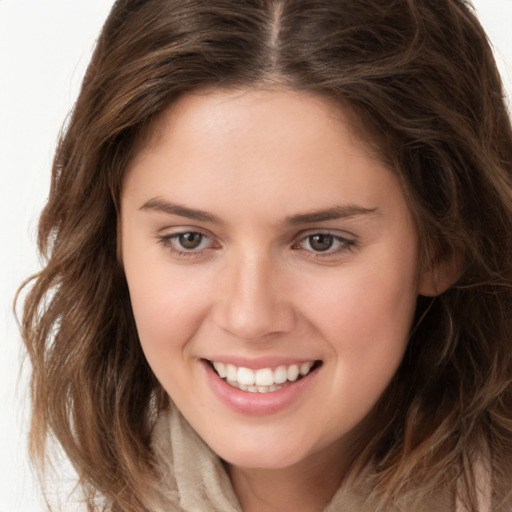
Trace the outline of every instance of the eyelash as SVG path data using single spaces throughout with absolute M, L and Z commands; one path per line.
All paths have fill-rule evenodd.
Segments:
M 310 257 L 319 258 L 326 258 L 338 255 L 353 250 L 356 245 L 356 240 L 350 239 L 333 233 L 328 231 L 314 231 L 302 236 L 298 243 L 294 244 L 293 248 L 307 252 Z M 302 244 L 309 241 L 309 245 L 311 246 L 311 239 L 316 236 L 322 236 L 331 237 L 332 241 L 332 245 L 338 244 L 338 247 L 334 250 L 330 247 L 324 251 L 316 251 L 312 249 L 306 249 L 302 247 Z
M 309 254 L 307 255 L 314 258 L 327 258 L 346 252 L 352 251 L 356 246 L 356 240 L 351 239 L 338 235 L 328 231 L 314 231 L 307 234 L 302 234 L 299 240 L 292 245 L 292 249 L 299 250 Z M 165 249 L 179 257 L 184 258 L 192 258 L 201 256 L 212 247 L 198 249 L 178 249 L 176 242 L 180 236 L 189 235 L 200 235 L 202 237 L 201 244 L 206 239 L 210 238 L 207 234 L 198 230 L 190 230 L 188 231 L 183 231 L 167 235 L 158 236 L 158 242 Z M 314 236 L 323 236 L 332 237 L 333 245 L 340 244 L 334 251 L 330 247 L 324 251 L 316 251 L 312 249 L 304 249 L 301 244 L 311 240 Z
M 190 230 L 188 231 L 183 231 L 167 235 L 158 236 L 158 241 L 162 246 L 163 248 L 176 255 L 183 258 L 190 258 L 197 257 L 201 256 L 206 249 L 192 249 L 186 250 L 185 248 L 182 250 L 178 249 L 175 241 L 179 239 L 180 236 L 189 235 L 199 235 L 203 237 L 201 244 L 204 239 L 209 239 L 210 237 L 205 233 L 198 230 Z

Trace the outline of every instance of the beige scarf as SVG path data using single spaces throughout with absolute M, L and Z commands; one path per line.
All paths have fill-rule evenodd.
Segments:
M 176 409 L 172 408 L 158 419 L 153 435 L 153 448 L 158 464 L 159 478 L 151 507 L 152 512 L 243 512 L 231 485 L 228 475 L 220 459 L 200 438 Z M 376 508 L 372 503 L 378 502 L 375 494 L 367 483 L 368 479 L 363 476 L 356 482 L 344 483 L 323 512 L 370 512 Z M 428 502 L 398 503 L 392 512 L 464 512 L 460 505 L 455 505 L 453 497 L 449 493 L 441 492 Z M 486 512 L 490 508 L 482 507 Z

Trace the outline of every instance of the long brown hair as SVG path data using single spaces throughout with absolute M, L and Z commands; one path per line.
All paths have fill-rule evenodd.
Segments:
M 145 496 L 154 476 L 150 440 L 154 421 L 169 401 L 145 360 L 139 344 L 124 274 L 117 256 L 117 208 L 124 170 L 138 141 L 156 115 L 168 107 L 180 95 L 200 87 L 255 87 L 271 84 L 312 92 L 349 106 L 359 119 L 359 132 L 398 175 L 418 227 L 424 266 L 451 259 L 457 262 L 460 278 L 438 298 L 418 298 L 417 319 L 402 365 L 377 407 L 376 422 L 357 459 L 356 468 L 373 463 L 382 511 L 408 493 L 420 498 L 439 488 L 459 485 L 459 493 L 469 510 L 478 510 L 474 491 L 475 463 L 483 453 L 492 465 L 494 511 L 511 507 L 512 451 L 512 131 L 496 66 L 485 34 L 467 1 L 461 0 L 117 0 L 102 31 L 69 122 L 58 145 L 53 167 L 50 197 L 40 219 L 38 243 L 47 265 L 32 281 L 24 305 L 22 331 L 32 365 L 32 402 L 31 449 L 34 459 L 43 466 L 47 437 L 55 436 L 76 469 L 90 510 L 147 511 Z

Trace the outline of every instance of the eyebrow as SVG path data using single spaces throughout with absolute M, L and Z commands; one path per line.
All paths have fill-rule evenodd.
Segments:
M 179 205 L 157 197 L 158 198 L 153 198 L 144 203 L 140 208 L 140 210 L 150 210 L 168 214 L 171 215 L 175 215 L 188 218 L 194 220 L 216 224 L 223 224 L 220 218 L 208 212 Z
M 301 224 L 305 224 L 353 217 L 363 215 L 376 214 L 379 208 L 366 208 L 358 205 L 350 204 L 346 204 L 293 215 L 289 216 L 284 219 L 284 224 L 293 226 Z M 173 203 L 162 198 L 157 197 L 149 200 L 142 205 L 139 209 L 159 212 L 171 215 L 176 215 L 194 220 L 216 224 L 223 224 L 222 220 L 212 213 L 197 209 L 190 208 L 179 204 Z
M 337 206 L 294 215 L 290 216 L 285 219 L 285 224 L 292 225 L 303 224 L 348 218 L 363 215 L 375 214 L 378 212 L 378 208 L 366 208 L 358 205 L 350 204 Z

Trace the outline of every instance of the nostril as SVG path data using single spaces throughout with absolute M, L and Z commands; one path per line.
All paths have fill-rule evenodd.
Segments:
M 268 336 L 290 332 L 294 328 L 295 322 L 295 317 L 294 313 L 288 305 L 272 304 L 267 304 L 245 301 L 234 301 L 226 302 L 219 304 L 214 314 L 213 319 L 216 325 L 222 330 L 231 334 L 238 339 L 248 341 L 268 340 Z

